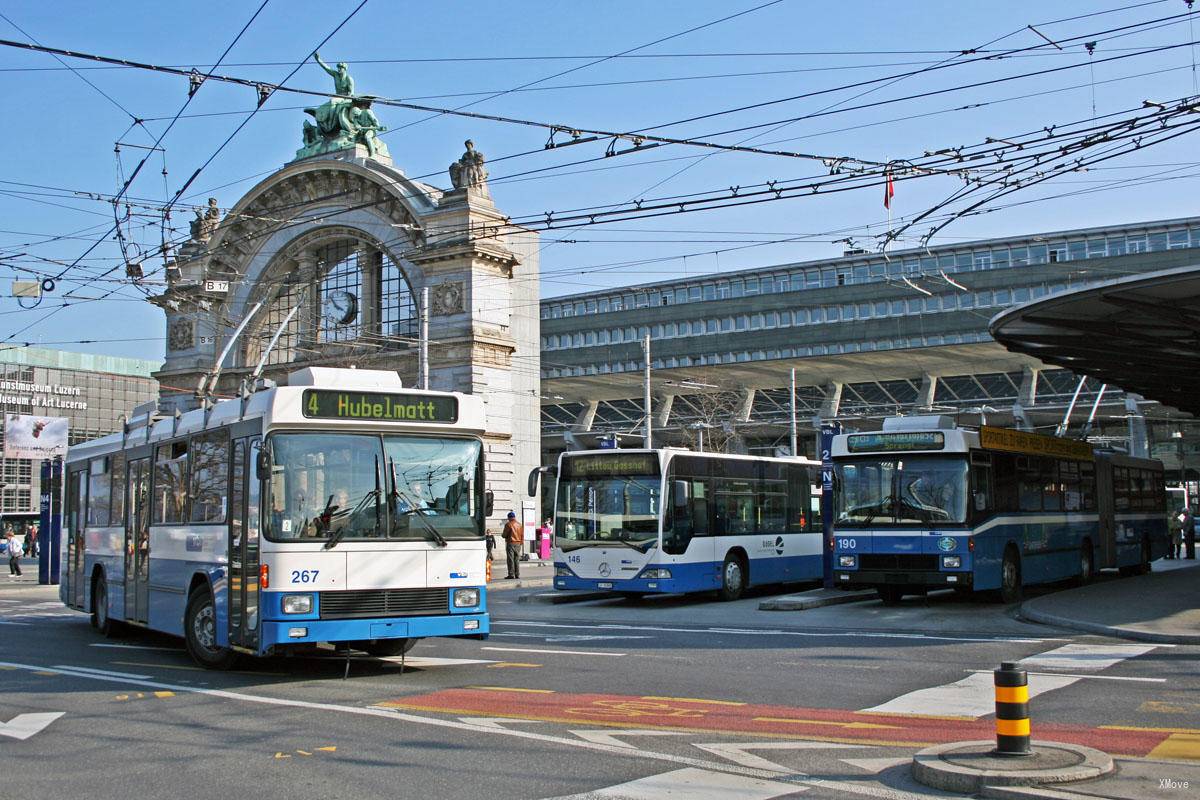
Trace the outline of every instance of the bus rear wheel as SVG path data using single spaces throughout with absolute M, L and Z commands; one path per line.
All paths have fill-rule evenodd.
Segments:
M 1019 602 L 1022 596 L 1021 567 L 1019 555 L 1014 547 L 1010 546 L 1005 550 L 1001 567 L 1001 578 L 1000 597 L 1002 602 L 1008 604 Z
M 899 604 L 905 595 L 900 586 L 878 586 L 877 592 L 884 606 L 894 606 Z
M 1082 545 L 1080 556 L 1080 572 L 1077 579 L 1078 585 L 1086 585 L 1090 583 L 1094 580 L 1094 552 L 1090 540 L 1085 540 Z
M 116 636 L 118 632 L 118 623 L 110 618 L 109 611 L 109 599 L 106 578 L 102 572 L 93 579 L 92 598 L 91 624 L 100 634 L 111 638 Z
M 375 657 L 393 657 L 408 653 L 415 645 L 418 640 L 417 638 L 397 638 L 395 639 L 386 639 L 372 640 L 356 643 L 356 647 Z
M 746 576 L 745 567 L 741 558 L 732 553 L 727 555 L 723 564 L 721 573 L 722 583 L 720 591 L 721 600 L 731 601 L 736 600 L 743 594 L 746 584 Z
M 230 668 L 236 659 L 237 654 L 232 650 L 217 646 L 215 605 L 210 591 L 206 588 L 194 590 L 189 597 L 185 612 L 184 627 L 186 648 L 193 659 L 202 666 L 209 669 L 222 670 Z

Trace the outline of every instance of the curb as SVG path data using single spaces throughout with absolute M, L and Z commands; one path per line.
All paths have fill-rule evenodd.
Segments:
M 1018 617 L 1031 622 L 1054 626 L 1082 632 L 1109 636 L 1129 640 L 1165 644 L 1200 644 L 1200 634 L 1168 634 L 1100 624 L 1058 616 L 1028 608 L 1026 604 L 1022 604 L 1018 610 Z
M 858 592 L 841 592 L 837 594 L 823 597 L 804 597 L 797 595 L 761 601 L 757 610 L 768 611 L 801 611 L 810 609 L 865 601 L 878 598 L 877 593 L 873 590 Z
M 1115 764 L 1109 755 L 1089 747 L 1055 742 L 1035 741 L 1031 743 L 1032 749 L 1065 751 L 1082 759 L 1081 763 L 1066 766 L 1040 769 L 982 769 L 949 762 L 946 757 L 955 752 L 987 754 L 995 744 L 990 740 L 955 742 L 924 749 L 913 756 L 912 775 L 917 782 L 937 789 L 966 794 L 974 794 L 991 787 L 1039 787 L 1044 784 L 1058 784 L 1095 778 L 1112 772 Z
M 555 591 L 544 601 L 539 600 L 533 595 L 523 595 L 518 598 L 517 603 L 548 602 L 555 605 L 568 603 L 589 601 L 599 599 L 609 599 L 617 597 L 612 591 L 588 591 L 584 590 L 568 593 Z
M 486 585 L 488 592 L 507 591 L 518 589 L 541 588 L 546 588 L 552 585 L 552 578 L 545 578 L 516 579 L 511 581 L 507 579 L 494 579 Z

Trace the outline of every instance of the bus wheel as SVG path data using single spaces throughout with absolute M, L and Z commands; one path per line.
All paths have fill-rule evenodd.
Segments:
M 228 669 L 234 663 L 237 654 L 231 650 L 217 646 L 216 631 L 215 606 L 211 592 L 206 589 L 197 589 L 189 597 L 185 612 L 184 629 L 186 646 L 189 653 L 196 662 L 209 669 L 221 670 Z
M 741 559 L 733 554 L 728 554 L 722 566 L 722 583 L 720 591 L 721 600 L 732 601 L 738 599 L 744 591 L 746 582 L 745 568 Z
M 897 606 L 905 596 L 900 586 L 881 586 L 877 588 L 877 592 L 882 602 L 886 606 Z
M 1080 572 L 1076 582 L 1080 585 L 1085 585 L 1091 583 L 1094 578 L 1094 551 L 1090 540 L 1084 540 L 1081 550 L 1080 557 Z
M 109 614 L 109 600 L 106 580 L 102 572 L 93 579 L 91 624 L 100 634 L 111 638 L 117 635 L 118 623 L 112 620 Z
M 1022 595 L 1021 570 L 1020 558 L 1015 548 L 1011 546 L 1005 550 L 1001 567 L 1001 583 L 1000 594 L 1002 602 L 1008 604 L 1019 602 Z
M 408 653 L 416 645 L 418 638 L 404 638 L 372 640 L 357 643 L 360 649 L 375 657 L 393 657 Z

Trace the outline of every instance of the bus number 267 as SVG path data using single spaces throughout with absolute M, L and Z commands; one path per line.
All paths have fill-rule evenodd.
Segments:
M 316 583 L 319 574 L 319 570 L 293 570 L 291 573 L 291 584 L 304 583 Z

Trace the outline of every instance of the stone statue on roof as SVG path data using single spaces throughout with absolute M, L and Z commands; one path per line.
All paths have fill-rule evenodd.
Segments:
M 334 79 L 335 95 L 319 107 L 303 109 L 315 120 L 303 122 L 303 147 L 298 151 L 295 158 L 299 159 L 350 148 L 360 144 L 366 147 L 370 157 L 389 157 L 386 145 L 378 139 L 378 134 L 386 131 L 371 109 L 373 97 L 354 94 L 354 83 L 345 62 L 338 62 L 336 68 L 330 66 L 314 53 L 315 62 Z
M 195 219 L 190 222 L 190 234 L 193 241 L 205 243 L 212 237 L 220 221 L 220 213 L 216 198 L 208 198 L 208 204 L 206 209 L 194 209 Z
M 474 143 L 469 139 L 465 143 L 466 150 L 461 158 L 449 166 L 449 174 L 454 190 L 476 190 L 485 196 L 489 194 L 487 184 L 488 173 L 484 165 L 485 161 L 483 154 L 474 149 Z

